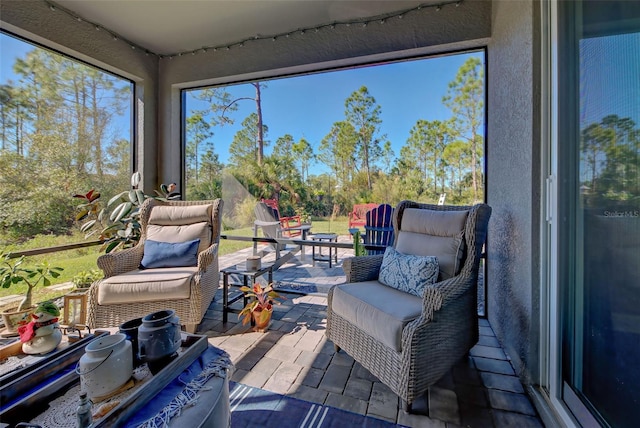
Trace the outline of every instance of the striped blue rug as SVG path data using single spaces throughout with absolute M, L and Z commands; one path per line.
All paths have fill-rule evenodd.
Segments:
M 264 428 L 304 428 L 337 427 L 396 428 L 400 425 L 379 419 L 357 414 L 331 407 L 305 401 L 252 387 L 240 383 L 230 382 L 230 390 L 231 428 L 259 427 Z

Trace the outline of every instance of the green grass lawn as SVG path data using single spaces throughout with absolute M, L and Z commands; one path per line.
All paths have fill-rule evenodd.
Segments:
M 102 253 L 99 246 L 63 251 L 28 258 L 25 267 L 32 267 L 43 261 L 48 261 L 52 266 L 64 268 L 59 278 L 51 281 L 53 285 L 71 281 L 73 277 L 83 271 L 87 272 L 97 268 L 96 260 Z M 14 245 L 9 248 L 5 248 L 5 251 L 16 251 L 47 247 L 82 241 L 84 239 L 82 235 L 77 235 L 56 237 L 51 235 L 43 237 L 37 237 L 21 245 Z M 326 219 L 312 219 L 312 233 L 327 233 L 348 234 L 348 222 L 345 217 L 334 221 Z M 252 246 L 251 242 L 222 239 L 220 243 L 219 255 L 226 255 Z M 34 292 L 33 302 L 38 302 L 59 297 L 67 291 L 52 291 L 39 286 Z M 26 285 L 20 284 L 7 288 L 0 288 L 0 297 L 16 294 L 21 296 L 26 290 Z M 227 230 L 222 233 L 231 236 L 253 236 L 253 227 L 241 228 L 243 229 Z

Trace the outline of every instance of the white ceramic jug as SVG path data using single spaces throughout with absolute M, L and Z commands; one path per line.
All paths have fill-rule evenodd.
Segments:
M 132 346 L 124 334 L 117 334 L 100 337 L 89 343 L 85 348 L 85 354 L 81 357 L 77 371 L 80 376 L 82 390 L 86 391 L 90 398 L 100 397 L 110 394 L 124 385 L 132 377 L 133 367 Z

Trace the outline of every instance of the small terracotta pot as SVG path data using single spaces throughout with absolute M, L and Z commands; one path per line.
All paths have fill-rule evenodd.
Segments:
M 273 309 L 269 310 L 256 310 L 252 312 L 252 316 L 254 321 L 255 326 L 254 326 L 253 330 L 257 332 L 263 332 L 267 330 L 271 320 Z M 262 315 L 263 311 L 268 314 L 264 319 Z

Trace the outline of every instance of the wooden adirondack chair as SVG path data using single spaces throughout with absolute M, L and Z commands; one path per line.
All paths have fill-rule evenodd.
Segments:
M 349 229 L 364 227 L 366 223 L 366 214 L 371 210 L 379 206 L 375 203 L 369 203 L 367 204 L 354 204 L 353 209 L 348 215 L 349 220 L 348 225 Z
M 282 217 L 279 210 L 278 201 L 275 199 L 263 199 L 261 201 L 274 210 L 274 218 L 281 222 L 281 232 L 282 236 L 287 238 L 296 237 L 301 235 L 301 230 L 291 229 L 302 225 L 301 218 L 299 215 L 294 216 Z
M 393 213 L 393 208 L 387 204 L 381 204 L 366 213 L 366 217 L 364 241 L 365 245 L 370 245 L 389 246 L 393 244 L 394 232 L 392 221 Z M 367 255 L 382 254 L 386 251 L 383 249 L 367 249 Z
M 268 248 L 258 251 L 257 241 L 253 243 L 253 255 L 259 255 L 262 257 L 266 252 L 275 251 L 275 260 L 272 266 L 273 271 L 277 269 L 282 265 L 292 259 L 296 253 L 300 251 L 302 247 L 297 245 L 288 247 L 285 243 L 279 242 L 280 238 L 283 238 L 302 234 L 302 230 L 299 227 L 295 230 L 288 230 L 283 227 L 278 215 L 278 211 L 264 202 L 258 202 L 254 210 L 257 219 L 254 222 L 254 237 L 258 237 L 258 229 L 262 230 L 262 234 L 268 238 L 272 238 L 278 242 L 269 243 Z

